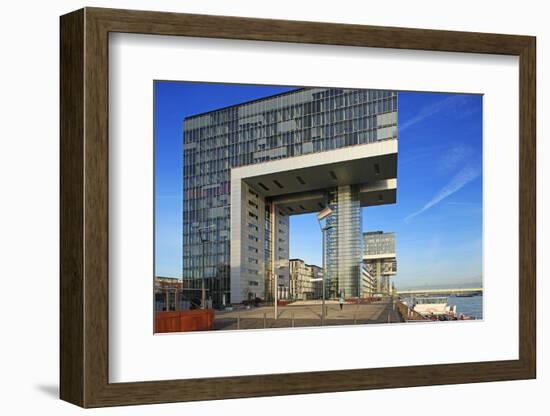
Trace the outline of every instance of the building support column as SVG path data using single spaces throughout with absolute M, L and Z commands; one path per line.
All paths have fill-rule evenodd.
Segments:
M 276 233 L 275 226 L 275 204 L 272 200 L 270 210 L 271 231 L 270 235 L 271 243 L 271 269 L 273 289 L 274 299 L 274 319 L 276 320 L 278 316 L 278 277 L 276 273 L 275 258 L 275 253 L 276 249 L 275 238 Z

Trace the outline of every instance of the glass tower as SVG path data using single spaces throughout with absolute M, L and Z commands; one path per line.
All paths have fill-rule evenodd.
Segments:
M 360 268 L 363 250 L 361 210 L 358 185 L 348 185 L 331 189 L 327 192 L 329 208 L 333 211 L 327 222 L 332 228 L 327 231 L 325 253 L 327 272 L 326 286 L 328 297 L 355 297 L 360 296 Z

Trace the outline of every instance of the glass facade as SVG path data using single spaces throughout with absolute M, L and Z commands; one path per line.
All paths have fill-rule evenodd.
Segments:
M 377 255 L 389 253 L 395 253 L 395 233 L 385 233 L 381 231 L 376 231 L 372 232 L 367 232 L 363 233 L 365 250 L 365 254 L 370 255 Z
M 184 119 L 183 134 L 184 151 L 183 184 L 184 189 L 183 212 L 183 278 L 184 296 L 193 304 L 199 304 L 203 287 L 215 306 L 231 303 L 230 275 L 230 173 L 232 168 L 378 141 L 397 138 L 397 93 L 393 91 L 323 88 L 304 88 L 190 117 Z M 249 282 L 247 297 L 266 297 L 272 290 L 271 263 L 288 260 L 288 223 L 287 215 L 277 215 L 271 220 L 268 204 L 252 199 L 241 201 L 246 204 L 248 234 L 242 246 L 250 248 L 250 254 L 241 266 Z M 359 229 L 359 238 L 354 234 L 349 248 L 344 252 L 340 242 L 341 258 L 327 253 L 329 267 L 335 267 L 337 279 L 345 279 L 334 290 L 342 289 L 348 293 L 357 293 L 360 259 L 355 271 L 351 271 L 351 262 L 356 261 L 358 246 L 360 255 L 362 242 Z M 334 233 L 348 231 L 360 223 L 360 210 L 352 189 L 332 189 L 329 198 L 337 197 L 343 202 Z M 282 298 L 288 291 L 288 266 L 278 284 Z M 331 238 L 336 238 L 335 248 L 344 237 L 335 235 L 326 239 L 330 246 Z M 206 239 L 200 237 L 200 229 L 205 230 Z M 278 242 L 273 249 L 270 241 Z
M 360 281 L 361 277 L 360 270 L 363 249 L 362 242 L 362 225 L 361 208 L 359 198 L 359 185 L 354 185 L 337 187 L 328 192 L 328 205 L 332 212 L 331 216 L 327 219 L 327 225 L 333 228 L 326 230 L 325 265 L 327 271 L 326 288 L 328 297 L 333 298 L 341 296 L 348 297 L 360 296 Z

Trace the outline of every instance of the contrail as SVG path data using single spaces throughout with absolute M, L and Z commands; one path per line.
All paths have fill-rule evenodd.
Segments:
M 460 105 L 464 101 L 464 97 L 460 96 L 451 96 L 430 105 L 423 107 L 417 114 L 417 115 L 402 123 L 399 127 L 399 131 L 401 132 L 413 125 L 418 123 L 431 116 L 451 106 Z
M 455 175 L 450 182 L 446 185 L 427 203 L 419 210 L 411 214 L 405 218 L 406 222 L 422 213 L 456 192 L 475 179 L 481 174 L 480 169 L 470 166 L 466 166 Z

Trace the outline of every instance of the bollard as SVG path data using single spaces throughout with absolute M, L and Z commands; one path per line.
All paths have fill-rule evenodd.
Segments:
M 240 314 L 241 313 L 237 314 L 237 329 L 240 329 Z
M 294 313 L 292 313 L 291 316 L 291 326 L 294 327 L 295 325 L 294 317 Z
M 263 318 L 264 330 L 266 327 L 266 314 L 264 311 Z
M 391 318 L 389 313 L 388 312 L 387 322 L 390 323 L 391 323 Z

